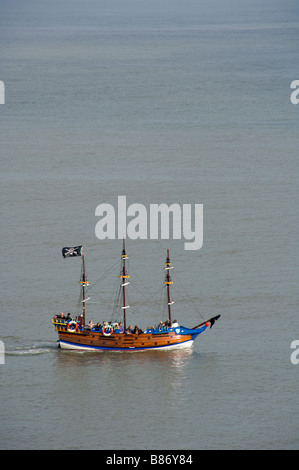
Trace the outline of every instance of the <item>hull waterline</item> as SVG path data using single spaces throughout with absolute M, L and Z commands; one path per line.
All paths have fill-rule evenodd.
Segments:
M 71 350 L 96 352 L 111 351 L 120 352 L 127 351 L 131 352 L 136 351 L 162 350 L 185 349 L 192 348 L 194 340 L 188 340 L 184 342 L 176 344 L 170 345 L 161 346 L 143 347 L 136 347 L 132 346 L 125 348 L 126 347 L 121 348 L 113 347 L 115 348 L 105 347 L 101 347 L 82 345 L 61 340 L 59 340 L 59 344 L 62 349 Z

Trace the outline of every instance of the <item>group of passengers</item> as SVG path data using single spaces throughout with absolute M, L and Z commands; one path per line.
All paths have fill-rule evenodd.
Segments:
M 60 320 L 64 322 L 68 322 L 72 321 L 72 318 L 69 312 L 66 317 L 62 311 L 60 315 L 55 315 L 54 318 Z
M 87 329 L 92 330 L 92 329 L 96 330 L 103 331 L 103 329 L 107 330 L 108 329 L 109 330 L 114 329 L 112 330 L 116 333 L 139 334 L 143 332 L 142 328 L 141 330 L 136 324 L 134 328 L 131 324 L 125 331 L 124 327 L 120 321 L 119 323 L 115 322 L 113 323 L 105 321 L 101 323 L 101 322 L 94 324 L 92 320 L 90 320 Z
M 134 328 L 131 324 L 125 331 L 122 323 L 113 323 L 105 321 L 101 323 L 94 324 L 92 320 L 90 320 L 87 329 L 91 330 L 93 329 L 101 331 L 105 328 L 111 329 L 116 333 L 134 334 L 137 335 L 143 333 L 143 329 L 142 331 L 136 324 Z M 175 328 L 180 327 L 176 319 L 171 323 L 169 319 L 165 322 L 161 321 L 156 327 L 154 326 L 148 327 L 146 331 L 148 332 L 151 330 L 167 331 L 171 328 Z
M 107 322 L 107 321 L 95 323 L 91 320 L 90 320 L 88 325 L 85 329 L 99 331 L 107 330 L 107 331 L 112 329 L 115 333 L 138 334 L 144 333 L 136 324 L 134 328 L 131 324 L 125 331 L 123 324 L 121 323 L 114 322 L 116 323 Z M 168 320 L 164 322 L 162 320 L 156 327 L 152 326 L 145 331 L 155 330 L 166 331 L 170 328 L 175 328 L 180 327 L 176 319 L 172 322 Z M 54 318 L 67 323 L 73 320 L 69 312 L 66 317 L 62 311 L 61 314 L 54 317 Z
M 164 322 L 162 321 L 161 320 L 159 324 L 156 328 L 156 329 L 163 330 L 170 328 L 175 328 L 179 327 L 179 325 L 176 319 L 172 322 L 168 319 L 168 320 Z

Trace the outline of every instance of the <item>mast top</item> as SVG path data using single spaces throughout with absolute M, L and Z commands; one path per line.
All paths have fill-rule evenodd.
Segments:
M 122 259 L 129 259 L 129 258 L 126 253 L 125 244 L 125 237 L 123 240 L 123 248 L 121 256 Z

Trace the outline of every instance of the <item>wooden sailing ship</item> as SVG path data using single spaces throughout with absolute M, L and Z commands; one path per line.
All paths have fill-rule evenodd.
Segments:
M 123 241 L 123 248 L 121 256 L 121 271 L 119 276 L 122 295 L 122 303 L 121 307 L 123 320 L 123 326 L 119 323 L 105 322 L 95 325 L 86 324 L 86 289 L 89 284 L 86 279 L 84 255 L 82 251 L 82 246 L 70 248 L 63 248 L 62 253 L 64 257 L 82 256 L 82 267 L 80 283 L 82 291 L 82 313 L 75 318 L 64 318 L 63 314 L 54 316 L 52 320 L 59 337 L 58 343 L 61 348 L 75 350 L 104 351 L 137 351 L 186 348 L 191 347 L 197 336 L 205 331 L 209 325 L 211 328 L 220 315 L 211 318 L 192 328 L 180 326 L 176 321 L 172 322 L 172 314 L 171 309 L 173 302 L 171 301 L 170 288 L 173 283 L 170 276 L 170 272 L 173 267 L 170 260 L 168 249 L 165 267 L 166 272 L 164 284 L 167 290 L 168 321 L 164 323 L 161 322 L 157 327 L 153 327 L 142 330 L 133 331 L 127 328 L 127 316 L 126 312 L 129 307 L 126 303 L 126 289 L 130 282 L 126 267 L 126 261 L 128 258 L 125 247 L 125 241 Z

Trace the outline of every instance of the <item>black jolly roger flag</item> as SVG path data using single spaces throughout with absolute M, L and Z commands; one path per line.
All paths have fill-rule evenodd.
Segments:
M 64 258 L 69 257 L 74 257 L 81 256 L 82 254 L 82 245 L 78 246 L 72 247 L 66 247 L 62 248 L 62 254 Z

